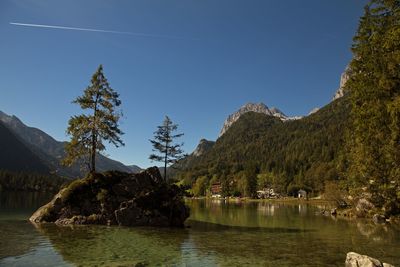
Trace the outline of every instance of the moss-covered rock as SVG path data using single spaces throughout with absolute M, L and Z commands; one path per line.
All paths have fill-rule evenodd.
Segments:
M 51 222 L 64 225 L 75 224 L 99 224 L 133 226 L 173 226 L 182 227 L 189 214 L 189 209 L 184 205 L 183 198 L 184 191 L 179 187 L 175 185 L 169 185 L 164 182 L 157 167 L 153 167 L 136 174 L 130 174 L 114 171 L 101 174 L 94 174 L 82 179 L 73 181 L 69 185 L 62 189 L 55 196 L 52 201 L 40 208 L 31 216 L 30 221 L 36 223 Z

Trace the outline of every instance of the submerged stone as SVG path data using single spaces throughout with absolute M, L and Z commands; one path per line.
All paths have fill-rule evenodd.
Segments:
M 116 171 L 90 175 L 86 178 L 74 181 L 64 188 L 59 191 L 49 203 L 41 207 L 31 216 L 30 221 L 36 223 L 42 223 L 49 222 L 62 225 L 81 224 L 97 224 L 131 226 L 165 226 L 182 227 L 185 221 L 189 216 L 189 209 L 185 205 L 183 199 L 184 191 L 179 187 L 175 185 L 169 185 L 164 182 L 157 167 L 153 167 L 136 174 L 129 174 Z
M 385 263 L 383 263 L 378 260 L 365 255 L 363 255 L 353 252 L 348 252 L 347 255 L 346 259 L 345 264 L 346 267 L 393 267 L 395 266 Z

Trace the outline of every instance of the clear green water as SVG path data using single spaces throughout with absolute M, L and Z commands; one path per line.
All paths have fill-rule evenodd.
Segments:
M 49 196 L 37 194 L 6 194 L 0 192 L 0 266 L 133 266 L 137 263 L 145 263 L 149 266 L 344 266 L 346 252 L 353 251 L 371 256 L 400 267 L 400 228 L 391 226 L 377 226 L 363 221 L 351 222 L 315 215 L 321 207 L 306 205 L 259 203 L 229 203 L 214 201 L 191 200 L 187 202 L 191 209 L 191 216 L 186 229 L 140 228 L 93 226 L 58 227 L 53 225 L 34 226 L 26 220 L 37 207 L 48 201 Z

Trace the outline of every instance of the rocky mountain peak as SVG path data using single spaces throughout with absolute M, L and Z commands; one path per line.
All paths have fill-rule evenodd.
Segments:
M 232 114 L 228 116 L 224 123 L 219 136 L 220 137 L 230 128 L 233 123 L 237 121 L 240 117 L 242 115 L 248 112 L 252 112 L 261 113 L 272 116 L 273 114 L 269 109 L 264 103 L 248 103 L 244 105 L 243 105 L 239 110 Z
M 287 120 L 288 118 L 282 111 L 277 108 L 274 107 L 270 109 L 271 112 L 273 116 L 277 117 L 283 120 Z
M 0 118 L 2 118 L 6 116 L 9 116 L 0 110 Z
M 246 103 L 248 104 L 243 105 L 239 110 L 232 114 L 228 116 L 224 123 L 219 136 L 220 137 L 230 128 L 233 123 L 237 121 L 240 117 L 242 115 L 248 112 L 253 112 L 265 114 L 271 116 L 277 117 L 283 121 L 294 120 L 300 119 L 303 118 L 299 116 L 293 117 L 289 117 L 285 115 L 282 111 L 277 108 L 274 107 L 270 109 L 263 103 Z
M 194 151 L 193 151 L 192 155 L 196 157 L 200 156 L 204 154 L 210 150 L 213 146 L 215 143 L 214 141 L 210 141 L 203 138 L 204 139 L 201 139 L 198 145 Z
M 321 109 L 317 107 L 315 108 L 314 108 L 310 111 L 308 115 L 311 115 L 319 111 Z
M 14 124 L 18 124 L 22 122 L 17 118 L 17 117 L 13 115 L 9 115 L 1 111 L 0 112 L 0 121 L 1 121 L 6 124 L 10 124 L 10 123 Z
M 64 143 L 60 144 L 53 138 L 41 130 L 36 128 L 25 125 L 19 118 L 14 115 L 8 115 L 2 111 L 0 114 L 0 120 L 10 129 L 20 137 L 23 141 L 32 146 L 44 151 L 46 153 L 59 159 L 62 155 L 64 150 Z
M 247 103 L 240 108 L 238 112 L 241 113 L 251 112 L 264 113 L 270 115 L 272 115 L 272 113 L 267 106 L 263 103 Z

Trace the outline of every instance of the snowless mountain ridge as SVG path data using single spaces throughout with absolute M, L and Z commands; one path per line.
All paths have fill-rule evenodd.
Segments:
M 277 108 L 273 107 L 269 108 L 263 103 L 248 103 L 243 105 L 239 110 L 232 114 L 226 119 L 220 132 L 219 137 L 221 137 L 232 125 L 234 123 L 240 118 L 240 116 L 248 112 L 253 112 L 262 113 L 267 115 L 276 117 L 280 119 L 284 122 L 286 121 L 297 120 L 303 118 L 303 116 L 297 116 L 291 117 L 287 116 L 281 111 Z M 345 94 L 345 86 L 351 75 L 351 70 L 348 65 L 345 70 L 341 76 L 339 88 L 336 91 L 334 96 L 332 100 L 333 101 L 344 96 Z M 308 115 L 308 116 L 313 114 L 317 112 L 320 108 L 313 108 Z
M 240 117 L 240 116 L 248 112 L 253 112 L 265 114 L 267 115 L 276 117 L 280 119 L 285 122 L 286 121 L 297 120 L 302 118 L 302 116 L 289 117 L 277 108 L 273 107 L 274 108 L 269 108 L 263 103 L 248 103 L 244 105 L 243 105 L 238 111 L 228 116 L 224 123 L 220 133 L 219 136 L 220 138 Z

